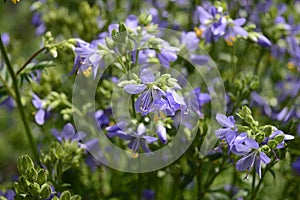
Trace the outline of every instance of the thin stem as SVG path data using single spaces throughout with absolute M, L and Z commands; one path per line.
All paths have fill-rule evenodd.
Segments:
M 255 76 L 258 72 L 260 63 L 264 55 L 265 50 L 263 49 L 260 54 L 258 59 L 257 60 L 253 73 Z
M 13 86 L 15 93 L 15 98 L 19 112 L 21 116 L 27 137 L 29 141 L 32 151 L 34 157 L 39 163 L 39 159 L 37 147 L 36 147 L 32 133 L 28 122 L 21 102 L 21 98 L 17 83 L 17 80 L 13 69 L 9 59 L 6 52 L 5 48 L 2 41 L 2 39 L 0 36 L 0 45 L 1 53 L 5 62 L 13 82 Z M 0 35 L 1 37 L 1 33 Z
M 36 56 L 45 50 L 47 49 L 44 47 L 40 49 L 33 54 L 24 64 L 16 73 L 16 76 L 18 76 L 26 67 Z
M 255 198 L 253 197 L 255 192 L 255 186 L 256 176 L 256 172 L 254 169 L 253 172 L 252 184 L 251 193 L 251 199 Z

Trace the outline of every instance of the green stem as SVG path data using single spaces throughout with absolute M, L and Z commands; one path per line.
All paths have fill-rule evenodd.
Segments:
M 16 73 L 16 76 L 18 76 L 26 67 L 35 57 L 46 49 L 45 47 L 44 47 L 40 49 L 33 54 L 24 64 Z
M 255 192 L 255 186 L 256 176 L 256 172 L 257 171 L 253 170 L 253 177 L 252 182 L 251 195 L 251 199 L 255 198 L 253 197 Z
M 260 63 L 264 55 L 265 50 L 263 49 L 260 54 L 258 59 L 257 60 L 253 73 L 255 76 L 258 72 Z
M 31 131 L 29 124 L 22 106 L 20 93 L 18 88 L 17 81 L 15 74 L 9 59 L 6 52 L 5 48 L 2 41 L 1 37 L 0 38 L 0 45 L 1 53 L 8 69 L 8 73 L 9 72 L 12 79 L 14 91 L 15 91 L 15 98 L 19 112 L 21 116 L 22 121 L 25 129 L 26 134 L 30 144 L 34 158 L 39 162 L 39 160 L 38 151 L 34 141 L 34 138 Z

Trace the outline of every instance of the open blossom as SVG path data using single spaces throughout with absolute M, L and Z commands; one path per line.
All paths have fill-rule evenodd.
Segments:
M 237 35 L 242 36 L 248 36 L 248 32 L 243 28 L 241 26 L 245 24 L 246 20 L 245 18 L 240 18 L 233 20 L 228 22 L 228 23 L 225 35 L 224 36 L 225 42 L 226 40 L 227 45 L 232 46 L 236 39 Z
M 237 125 L 232 115 L 228 117 L 223 114 L 217 114 L 216 118 L 218 122 L 223 128 L 217 129 L 215 133 L 218 138 L 222 140 L 225 140 L 228 146 L 228 151 L 236 155 L 241 157 L 236 164 L 236 169 L 239 171 L 245 171 L 250 172 L 254 167 L 260 178 L 261 178 L 261 171 L 262 163 L 267 164 L 271 162 L 271 158 L 266 154 L 270 151 L 273 151 L 275 149 L 280 149 L 285 147 L 285 143 L 286 141 L 294 139 L 294 136 L 286 134 L 272 126 L 256 127 L 263 131 L 260 131 L 254 135 L 249 134 L 250 130 L 243 132 L 238 130 L 239 124 Z M 268 135 L 262 130 L 267 129 L 272 131 Z M 247 115 L 247 119 L 251 119 L 252 116 Z M 264 139 L 260 139 L 257 142 L 257 138 L 262 138 Z M 247 130 L 245 125 L 243 129 Z M 239 115 L 243 117 L 243 113 Z M 261 134 L 261 137 L 259 135 L 257 134 Z
M 219 11 L 216 7 L 212 6 L 206 11 L 203 7 L 199 6 L 198 7 L 196 13 L 197 13 L 199 20 L 201 23 L 201 25 L 199 29 L 197 29 L 199 33 L 197 35 L 206 39 L 206 42 L 210 42 L 215 41 L 225 34 L 225 30 L 227 25 L 227 21 L 225 17 L 222 12 Z
M 79 40 L 76 49 L 75 47 L 76 58 L 75 56 L 74 66 L 71 73 L 74 73 L 77 69 L 81 72 L 86 73 L 90 70 L 92 71 L 94 78 L 96 77 L 98 69 L 101 64 L 101 60 L 102 56 L 100 51 L 97 46 L 100 42 L 99 40 L 96 40 L 91 43 L 86 42 L 81 40 Z
M 237 170 L 242 171 L 246 171 L 246 170 L 250 171 L 255 165 L 255 170 L 256 170 L 260 178 L 261 178 L 261 163 L 267 164 L 270 163 L 271 159 L 263 152 L 259 150 L 259 144 L 254 140 L 250 138 L 247 138 L 245 141 L 245 147 L 248 148 L 249 148 L 249 152 L 243 156 L 240 160 L 237 161 L 236 166 Z
M 157 85 L 154 74 L 148 69 L 143 69 L 140 74 L 141 83 L 131 83 L 124 86 L 125 91 L 130 94 L 141 94 L 135 103 L 135 108 L 136 112 L 143 113 L 141 114 L 145 115 L 156 110 L 162 110 L 166 111 L 168 115 L 174 115 L 176 111 L 181 110 L 186 111 L 187 107 L 184 101 L 183 97 L 178 94 L 175 89 L 179 89 L 181 87 L 175 84 L 173 88 L 166 87 L 168 88 L 164 90 Z
M 147 130 L 144 124 L 143 123 L 139 124 L 136 130 L 132 130 L 132 129 L 125 130 L 124 127 L 125 123 L 119 123 L 119 124 L 109 127 L 106 129 L 108 133 L 108 137 L 113 137 L 117 136 L 123 140 L 129 141 L 128 147 L 134 152 L 132 153 L 138 153 L 141 147 L 144 152 L 148 153 L 152 152 L 151 151 L 147 144 L 149 144 L 157 141 L 156 137 L 149 136 L 146 134 Z

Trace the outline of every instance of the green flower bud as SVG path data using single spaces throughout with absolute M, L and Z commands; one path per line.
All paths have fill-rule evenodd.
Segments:
M 276 140 L 269 140 L 267 145 L 272 149 L 275 149 L 276 148 L 278 144 Z

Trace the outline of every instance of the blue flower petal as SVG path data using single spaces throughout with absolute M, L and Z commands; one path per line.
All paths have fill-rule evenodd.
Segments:
M 127 93 L 132 94 L 138 94 L 144 91 L 147 87 L 146 85 L 142 84 L 128 84 L 124 86 L 124 89 Z

